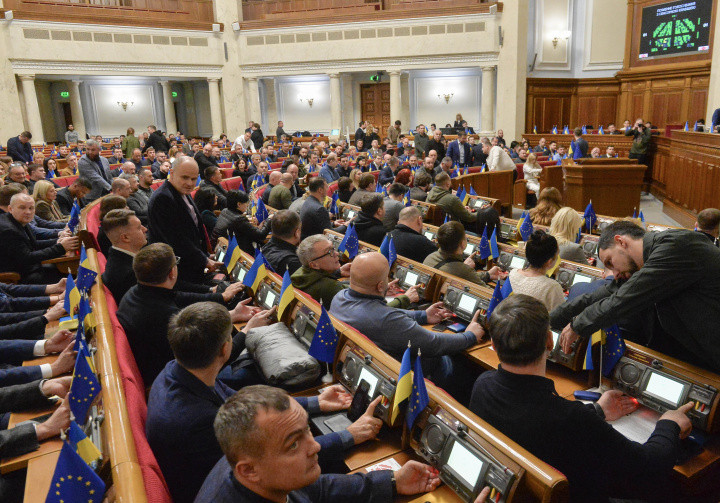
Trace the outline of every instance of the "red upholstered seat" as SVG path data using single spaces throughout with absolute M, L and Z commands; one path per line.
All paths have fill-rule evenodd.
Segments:
M 234 177 L 226 179 L 221 181 L 221 185 L 228 191 L 232 190 L 236 190 L 240 189 L 243 185 L 241 177 Z
M 331 196 L 337 191 L 338 187 L 338 182 L 336 181 L 332 183 L 328 186 L 327 196 Z
M 58 186 L 62 187 L 66 187 L 72 184 L 78 177 L 78 175 L 70 175 L 72 176 L 68 176 L 53 178 L 52 182 L 53 180 Z
M 100 204 L 95 204 L 89 211 L 87 217 L 87 230 L 93 238 L 94 244 L 93 242 L 95 250 L 100 250 L 97 238 L 100 225 L 99 217 L 100 211 Z
M 268 186 L 266 183 L 265 185 L 263 185 L 259 188 L 257 190 L 256 194 L 258 198 L 261 198 Z
M 482 168 L 482 166 L 474 166 L 468 168 L 468 174 L 477 173 L 481 172 Z
M 223 179 L 231 178 L 232 176 L 233 170 L 232 166 L 231 168 L 221 168 L 221 170 L 220 170 L 223 177 Z
M 273 169 L 280 169 L 282 166 L 282 162 L 274 162 L 269 164 L 269 168 L 272 170 Z
M 166 180 L 158 180 L 154 182 L 153 182 L 151 186 L 153 190 L 153 191 L 158 189 L 164 182 Z
M 232 168 L 232 162 L 223 162 L 218 164 L 219 168 L 222 169 Z

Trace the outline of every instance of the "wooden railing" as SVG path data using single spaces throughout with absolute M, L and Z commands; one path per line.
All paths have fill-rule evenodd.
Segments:
M 214 21 L 213 0 L 4 0 L 4 10 L 12 10 L 15 19 L 76 22 L 83 23 L 172 28 L 210 30 Z

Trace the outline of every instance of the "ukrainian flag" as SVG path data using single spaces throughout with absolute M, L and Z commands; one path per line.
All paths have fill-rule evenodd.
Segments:
M 403 199 L 403 202 L 406 207 L 411 206 L 412 206 L 410 195 L 410 189 L 408 189 Z
M 79 502 L 102 501 L 105 491 L 105 485 L 103 481 L 73 448 L 69 443 L 63 442 L 62 446 L 51 482 L 49 491 L 44 503 Z
M 591 339 L 588 343 L 586 350 L 586 353 L 583 365 L 583 370 L 594 370 L 594 365 L 592 359 L 592 346 L 598 343 L 603 343 L 602 331 L 597 331 L 592 335 Z
M 404 353 L 402 358 L 400 371 L 393 401 L 393 406 L 390 424 L 394 424 L 396 419 L 400 412 L 401 407 L 411 395 L 413 383 L 412 380 L 411 355 L 410 343 L 408 341 L 408 347 Z
M 268 275 L 265 266 L 265 259 L 261 252 L 259 252 L 254 261 L 250 269 L 243 279 L 243 284 L 247 286 L 255 293 L 263 279 Z
M 689 130 L 689 125 L 687 120 L 684 126 L 684 129 L 682 129 L 686 132 L 690 131 Z
M 537 127 L 535 124 L 533 128 L 533 133 L 536 134 L 537 134 Z
M 283 278 L 277 314 L 278 319 L 281 319 L 283 314 L 285 310 L 295 298 L 294 292 L 294 288 L 292 284 L 290 275 L 288 270 L 286 268 Z
M 223 261 L 226 267 L 226 269 L 230 274 L 235 267 L 241 255 L 241 251 L 238 245 L 235 235 L 233 234 L 228 244 L 225 256 Z
M 81 293 L 88 293 L 94 283 L 98 273 L 92 267 L 88 259 L 84 245 L 82 245 L 81 249 L 79 266 L 77 276 L 77 280 L 76 284 L 78 289 Z
M 95 445 L 85 434 L 82 429 L 78 426 L 76 422 L 71 420 L 69 428 L 67 432 L 67 439 L 70 445 L 77 454 L 89 465 L 96 464 L 96 462 L 102 458 L 102 454 Z
M 604 133 L 603 126 L 601 125 L 598 131 L 598 134 L 603 135 Z
M 461 203 L 465 204 L 464 199 L 465 201 L 466 194 L 463 186 L 459 186 L 458 190 L 456 192 L 456 196 L 461 202 Z
M 68 274 L 65 293 L 64 302 L 64 307 L 65 311 L 69 314 L 71 318 L 74 318 L 75 309 L 77 308 L 80 302 L 80 293 L 75 284 L 72 275 Z
M 413 385 L 408 404 L 408 409 L 406 415 L 406 422 L 409 430 L 411 429 L 416 419 L 429 403 L 429 399 L 426 388 L 421 363 L 421 352 L 419 348 L 415 362 L 415 366 L 413 374 Z
M 521 228 L 528 213 L 527 210 L 524 210 L 521 214 L 521 215 L 516 226 L 516 230 L 519 232 Z
M 492 258 L 496 260 L 499 259 L 499 251 L 497 241 L 497 227 L 496 227 L 491 235 L 490 240 L 490 245 L 492 253 Z
M 552 130 L 552 134 L 558 134 L 558 131 L 557 126 L 553 126 Z
M 567 125 L 564 127 L 563 134 L 570 134 L 569 127 Z

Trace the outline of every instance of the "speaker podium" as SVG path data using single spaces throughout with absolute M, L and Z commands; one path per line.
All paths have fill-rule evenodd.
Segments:
M 569 163 L 563 166 L 566 171 L 565 180 L 566 184 L 565 197 L 565 203 L 572 208 L 582 212 L 591 200 L 596 214 L 618 217 L 628 217 L 633 215 L 633 210 L 640 207 L 640 197 L 644 184 L 644 176 L 647 166 L 638 164 L 596 165 L 586 165 Z

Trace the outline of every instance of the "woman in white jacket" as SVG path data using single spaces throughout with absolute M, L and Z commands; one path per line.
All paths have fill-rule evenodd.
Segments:
M 542 168 L 537 161 L 537 157 L 535 153 L 530 153 L 523 167 L 524 177 L 527 182 L 527 189 L 536 193 L 539 193 L 540 187 L 537 177 L 542 171 Z

